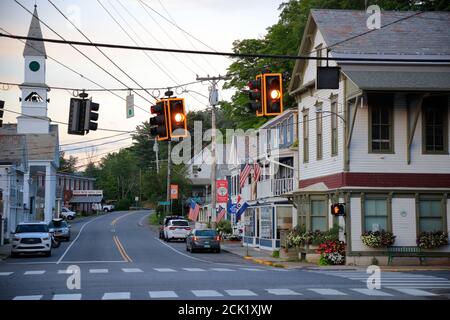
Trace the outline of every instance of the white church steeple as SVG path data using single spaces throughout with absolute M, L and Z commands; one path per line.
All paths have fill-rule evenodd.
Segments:
M 27 40 L 25 46 L 23 53 L 25 64 L 24 82 L 20 86 L 22 93 L 21 100 L 22 106 L 21 111 L 22 115 L 17 118 L 18 125 L 17 130 L 19 134 L 35 133 L 38 134 L 48 134 L 49 130 L 50 120 L 47 116 L 47 103 L 48 101 L 47 94 L 50 90 L 45 83 L 46 67 L 46 54 L 44 42 L 32 40 Z M 27 37 L 43 38 L 39 21 L 36 4 L 35 6 Z

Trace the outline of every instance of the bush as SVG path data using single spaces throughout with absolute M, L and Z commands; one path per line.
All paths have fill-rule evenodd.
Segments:
M 232 232 L 232 230 L 231 221 L 222 219 L 221 221 L 217 223 L 216 228 L 217 232 L 221 234 L 231 234 Z
M 432 249 L 442 247 L 440 246 L 448 245 L 448 234 L 444 232 L 423 232 L 418 236 L 417 240 L 417 244 L 420 248 L 427 249 Z
M 392 246 L 395 241 L 396 236 L 395 236 L 390 232 L 384 231 L 386 230 L 383 230 L 379 231 L 372 231 L 366 232 L 361 235 L 361 239 L 363 243 L 367 246 L 374 248 L 380 248 Z
M 132 205 L 132 201 L 128 199 L 119 199 L 116 206 L 116 210 L 129 210 L 130 206 Z
M 279 258 L 280 254 L 281 253 L 277 250 L 275 251 L 274 252 L 273 250 L 272 257 L 277 258 Z

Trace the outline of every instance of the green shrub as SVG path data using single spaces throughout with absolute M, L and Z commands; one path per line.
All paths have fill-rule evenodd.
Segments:
M 116 210 L 129 210 L 130 206 L 132 205 L 132 201 L 128 199 L 121 199 L 117 201 Z
M 272 252 L 272 257 L 277 258 L 279 258 L 280 254 L 281 253 L 277 250 Z
M 216 228 L 217 232 L 221 234 L 231 234 L 232 232 L 232 230 L 231 221 L 222 219 L 218 224 L 217 222 Z
M 319 265 L 321 266 L 325 266 L 330 264 L 328 259 L 323 255 L 321 255 L 319 261 Z

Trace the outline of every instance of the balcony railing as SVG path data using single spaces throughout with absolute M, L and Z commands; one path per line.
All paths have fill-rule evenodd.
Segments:
M 283 178 L 279 179 L 273 179 L 272 182 L 272 186 L 273 194 L 276 196 L 292 191 L 293 191 L 294 182 L 294 178 Z

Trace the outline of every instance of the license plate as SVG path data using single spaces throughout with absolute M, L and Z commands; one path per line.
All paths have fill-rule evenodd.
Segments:
M 210 245 L 204 245 L 205 248 L 210 248 Z

